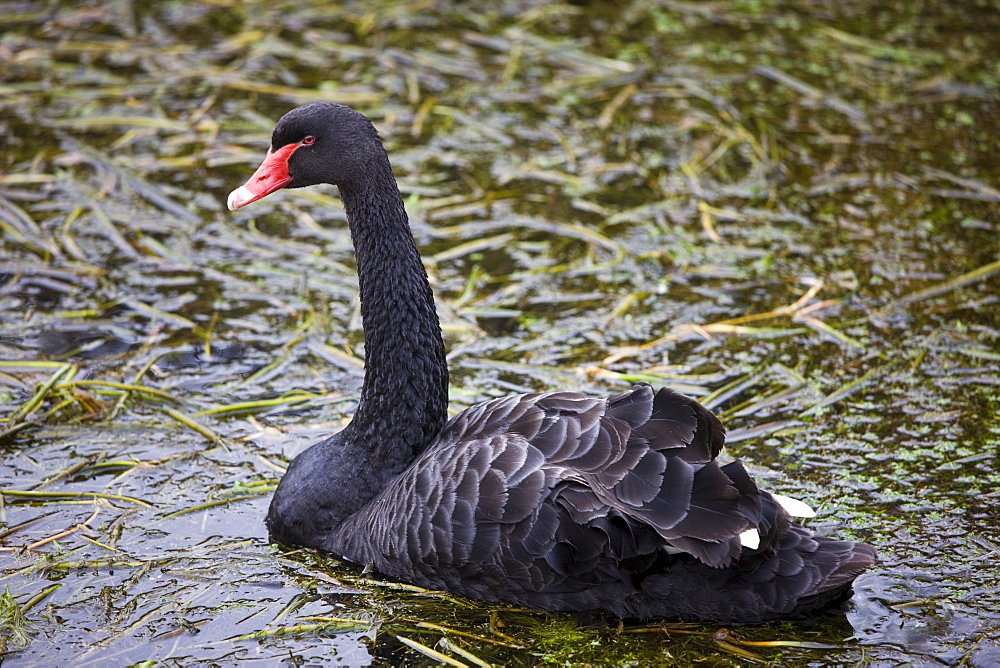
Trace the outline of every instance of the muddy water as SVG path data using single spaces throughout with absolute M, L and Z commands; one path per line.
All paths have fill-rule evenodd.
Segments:
M 303 3 L 177 3 L 112 8 L 11 2 L 3 6 L 0 83 L 0 465 L 3 582 L 27 616 L 27 644 L 2 634 L 11 665 L 163 662 L 431 662 L 412 641 L 470 662 L 441 639 L 494 663 L 738 663 L 741 651 L 784 664 L 857 662 L 991 665 L 1000 660 L 997 546 L 1000 535 L 998 388 L 1000 381 L 998 90 L 996 3 L 806 5 L 755 1 L 664 6 L 625 2 L 576 5 L 512 2 L 484 12 L 427 3 L 364 3 L 321 11 Z M 452 363 L 454 407 L 510 392 L 564 387 L 607 393 L 640 379 L 685 390 L 722 415 L 731 431 L 731 449 L 769 487 L 817 505 L 816 529 L 872 542 L 883 561 L 859 580 L 852 609 L 818 623 L 739 630 L 743 638 L 776 646 L 716 642 L 716 627 L 656 627 L 495 608 L 376 582 L 352 566 L 268 546 L 261 519 L 283 463 L 350 417 L 360 387 L 363 346 L 351 247 L 333 188 L 274 195 L 246 213 L 226 213 L 223 198 L 258 163 L 278 115 L 312 99 L 350 103 L 373 116 L 389 148 L 437 296 Z

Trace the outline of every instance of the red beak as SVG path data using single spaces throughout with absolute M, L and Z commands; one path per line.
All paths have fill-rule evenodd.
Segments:
M 291 183 L 292 178 L 289 174 L 288 161 L 295 150 L 299 148 L 300 144 L 294 143 L 280 147 L 276 152 L 269 149 L 263 162 L 246 183 L 232 192 L 228 198 L 228 208 L 232 211 L 254 201 L 258 200 Z

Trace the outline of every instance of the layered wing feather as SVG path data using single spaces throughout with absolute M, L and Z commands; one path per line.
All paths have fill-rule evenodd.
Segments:
M 666 389 L 655 392 L 645 384 L 606 399 L 566 392 L 517 395 L 482 403 L 458 414 L 408 470 L 338 530 L 325 548 L 396 577 L 473 597 L 561 609 L 601 609 L 642 616 L 672 614 L 670 582 L 682 571 L 703 571 L 702 578 L 728 579 L 719 568 L 741 573 L 752 565 L 757 574 L 744 587 L 766 589 L 769 598 L 813 595 L 823 579 L 808 573 L 836 570 L 838 563 L 815 569 L 800 552 L 815 553 L 804 543 L 806 532 L 776 561 L 767 561 L 789 534 L 788 514 L 752 481 L 738 462 L 720 466 L 715 460 L 724 443 L 724 430 L 717 418 L 694 400 Z M 751 528 L 761 533 L 758 549 L 745 548 L 740 535 Z M 792 574 L 800 583 L 776 594 L 774 581 Z
M 739 534 L 753 523 L 744 512 L 741 492 L 713 460 L 723 445 L 724 431 L 717 419 L 693 400 L 665 389 L 655 394 L 648 385 L 638 385 L 627 392 L 605 399 L 567 392 L 518 395 L 479 404 L 458 415 L 413 465 L 353 520 L 370 548 L 372 560 L 408 563 L 432 572 L 446 566 L 479 564 L 496 559 L 497 550 L 506 549 L 511 555 L 499 555 L 506 568 L 519 569 L 518 559 L 529 557 L 559 562 L 550 550 L 579 550 L 579 544 L 566 540 L 575 525 L 589 527 L 596 518 L 620 517 L 654 529 L 665 545 L 689 552 L 710 565 L 730 564 L 741 550 Z M 348 552 L 364 552 L 356 539 Z M 560 541 L 577 547 L 558 547 Z

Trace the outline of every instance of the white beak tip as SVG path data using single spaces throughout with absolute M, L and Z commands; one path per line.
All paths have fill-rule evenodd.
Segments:
M 228 210 L 233 211 L 249 202 L 253 200 L 254 196 L 252 192 L 244 186 L 241 186 L 230 193 L 227 202 Z

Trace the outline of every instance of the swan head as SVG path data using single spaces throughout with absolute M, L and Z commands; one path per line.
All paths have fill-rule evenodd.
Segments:
M 227 203 L 230 210 L 235 210 L 283 188 L 295 188 L 325 183 L 344 186 L 365 178 L 374 157 L 387 162 L 378 134 L 368 118 L 348 106 L 329 103 L 313 103 L 293 109 L 281 118 L 273 131 L 271 145 L 262 163 L 246 183 L 230 193 Z

